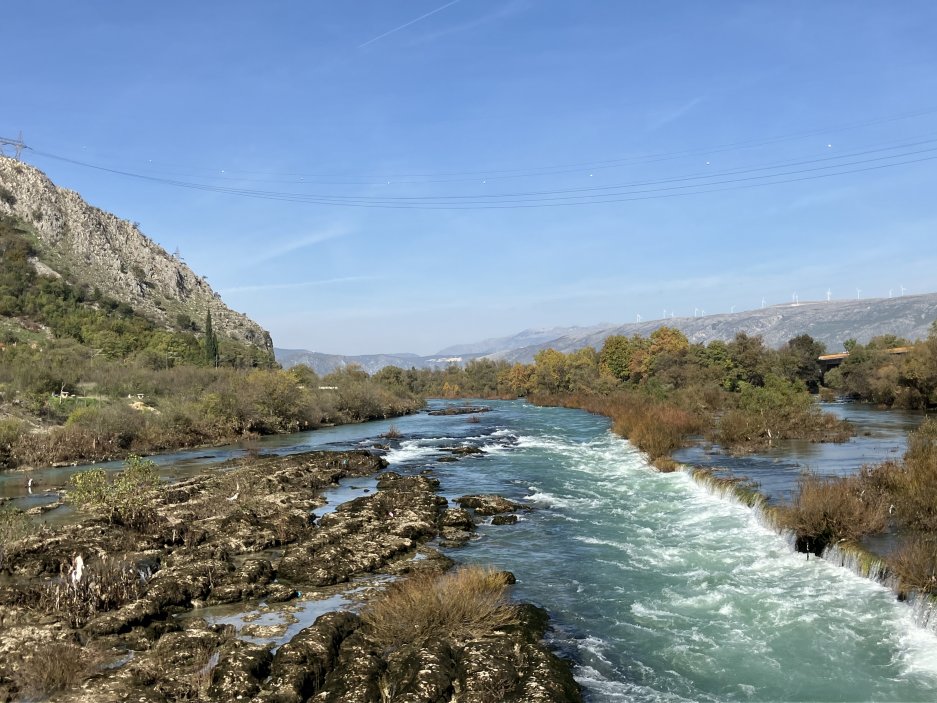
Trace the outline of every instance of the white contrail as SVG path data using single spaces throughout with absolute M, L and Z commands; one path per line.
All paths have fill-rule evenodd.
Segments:
M 359 50 L 379 40 L 404 29 L 437 13 L 461 1 L 459 0 L 452 0 L 442 6 L 428 12 L 410 21 L 375 37 L 357 46 Z

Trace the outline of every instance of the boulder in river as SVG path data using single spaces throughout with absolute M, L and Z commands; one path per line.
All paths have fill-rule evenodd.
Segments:
M 470 508 L 474 510 L 476 514 L 487 516 L 514 512 L 522 510 L 530 511 L 530 507 L 516 503 L 498 495 L 488 494 L 482 495 L 468 495 L 462 496 L 456 499 L 457 503 L 464 508 Z

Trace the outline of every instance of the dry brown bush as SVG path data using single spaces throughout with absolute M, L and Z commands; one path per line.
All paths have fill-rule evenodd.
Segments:
M 110 559 L 106 555 L 85 565 L 80 579 L 73 580 L 68 565 L 63 565 L 61 578 L 40 588 L 37 595 L 37 610 L 64 616 L 72 627 L 81 627 L 97 614 L 115 609 L 140 597 L 150 576 L 148 572 L 141 572 L 133 562 L 125 558 Z
M 917 535 L 906 539 L 900 548 L 890 556 L 888 560 L 889 564 L 899 578 L 903 590 L 916 590 L 930 594 L 937 594 L 937 538 Z
M 385 647 L 395 648 L 407 643 L 420 643 L 432 637 L 441 636 L 462 642 L 487 636 L 518 621 L 515 607 L 509 604 L 506 576 L 489 568 L 466 566 L 442 575 L 419 575 L 391 585 L 383 596 L 370 603 L 361 614 L 371 638 Z
M 18 542 L 33 532 L 35 527 L 28 515 L 21 511 L 9 508 L 0 508 L 0 570 L 4 569 L 8 558 L 14 551 Z
M 861 482 L 857 477 L 843 478 L 826 478 L 806 473 L 799 480 L 797 493 L 791 506 L 779 510 L 779 518 L 784 526 L 794 531 L 798 538 L 798 547 L 803 551 L 808 551 L 819 555 L 829 545 L 838 541 L 855 541 L 865 535 L 881 532 L 887 524 L 888 507 L 878 494 L 863 491 Z
M 898 519 L 902 526 L 910 530 L 937 534 L 937 419 L 927 419 L 913 432 L 909 435 L 908 449 L 904 458 L 904 471 L 900 475 L 895 503 Z
M 624 437 L 641 450 L 647 453 L 652 460 L 667 456 L 676 449 L 682 446 L 689 436 L 703 431 L 705 423 L 698 414 L 684 409 L 673 403 L 662 401 L 640 393 L 619 392 L 612 395 L 603 396 L 585 393 L 534 397 L 531 401 L 541 404 L 581 409 L 608 417 L 612 420 L 614 432 Z
M 69 642 L 56 641 L 37 644 L 31 652 L 19 654 L 13 668 L 12 679 L 20 695 L 19 700 L 42 699 L 60 691 L 75 687 L 91 674 L 98 662 L 98 658 L 92 651 Z

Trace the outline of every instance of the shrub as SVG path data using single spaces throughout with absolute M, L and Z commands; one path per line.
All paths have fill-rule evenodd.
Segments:
M 889 564 L 899 578 L 902 589 L 907 590 L 916 590 L 928 594 L 937 594 L 937 539 L 933 536 L 924 536 L 916 535 L 905 540 L 901 547 L 888 558 Z
M 13 446 L 19 436 L 21 436 L 25 430 L 25 423 L 15 418 L 0 420 L 0 469 L 12 463 L 12 454 Z
M 937 533 L 937 421 L 928 418 L 916 430 L 909 434 L 908 449 L 902 462 L 886 462 L 880 465 L 863 469 L 861 479 L 864 487 L 881 495 L 889 504 L 889 508 L 899 526 L 911 532 Z
M 125 469 L 121 471 L 110 481 L 104 469 L 96 468 L 74 474 L 71 478 L 68 498 L 79 506 L 105 515 L 111 523 L 119 524 L 142 532 L 152 525 L 156 518 L 156 513 L 150 504 L 159 480 L 155 462 L 130 455 L 125 464 Z
M 80 427 L 88 430 L 103 442 L 107 442 L 121 448 L 129 448 L 134 440 L 142 431 L 145 421 L 141 414 L 122 401 L 116 404 L 101 406 L 94 405 L 78 407 L 69 414 L 66 425 Z
M 84 566 L 79 578 L 70 568 L 62 567 L 62 578 L 41 588 L 38 595 L 37 607 L 40 611 L 64 616 L 72 627 L 80 628 L 97 614 L 115 609 L 135 600 L 142 594 L 150 574 L 137 568 L 136 564 L 125 558 L 112 559 L 104 556 Z
M 817 441 L 845 441 L 852 433 L 849 424 L 821 411 L 807 391 L 802 382 L 790 382 L 773 375 L 768 375 L 763 387 L 741 382 L 736 407 L 725 412 L 718 422 L 715 438 L 723 447 L 748 449 L 765 445 L 770 446 L 775 440 L 801 438 Z
M 22 511 L 3 507 L 0 511 L 0 572 L 4 569 L 7 561 L 17 542 L 32 533 L 33 525 L 28 516 Z
M 91 674 L 97 663 L 97 657 L 87 649 L 70 642 L 39 642 L 27 653 L 19 653 L 11 677 L 20 695 L 19 700 L 43 699 L 55 693 L 75 687 Z
M 0 186 L 0 201 L 5 203 L 11 207 L 15 205 L 17 201 L 16 196 L 8 189 L 4 186 Z
M 820 555 L 827 546 L 838 541 L 855 541 L 868 534 L 880 532 L 886 527 L 888 509 L 878 494 L 863 492 L 860 480 L 854 477 L 846 478 L 825 478 L 806 473 L 799 479 L 797 494 L 791 506 L 779 510 L 780 523 L 796 533 L 798 549 Z
M 463 642 L 487 636 L 518 621 L 516 609 L 507 602 L 507 579 L 505 574 L 477 566 L 467 566 L 440 576 L 424 575 L 416 576 L 392 585 L 383 596 L 370 603 L 361 614 L 370 637 L 383 646 L 392 649 L 406 644 L 421 643 L 433 637 L 442 636 Z
M 625 437 L 638 448 L 647 453 L 651 460 L 667 456 L 674 450 L 682 446 L 688 436 L 702 431 L 705 423 L 698 414 L 684 409 L 673 403 L 655 399 L 637 392 L 620 392 L 610 396 L 603 396 L 592 394 L 568 394 L 560 396 L 536 396 L 531 400 L 535 403 L 577 408 L 610 417 L 615 433 Z
M 5 448 L 9 448 L 17 438 L 25 430 L 25 423 L 15 418 L 0 419 L 0 453 Z

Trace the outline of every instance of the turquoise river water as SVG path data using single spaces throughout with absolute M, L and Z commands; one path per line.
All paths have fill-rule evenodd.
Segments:
M 478 538 L 449 554 L 460 561 L 490 564 L 516 573 L 515 596 L 547 607 L 553 619 L 552 643 L 576 662 L 575 674 L 590 701 L 937 701 L 937 635 L 915 623 L 912 611 L 882 586 L 822 560 L 794 553 L 786 540 L 761 524 L 753 511 L 709 492 L 684 473 L 661 474 L 650 469 L 641 453 L 610 433 L 608 420 L 575 410 L 536 407 L 520 402 L 497 402 L 473 424 L 464 416 L 435 417 L 421 414 L 393 420 L 402 435 L 387 455 L 392 470 L 407 472 L 433 468 L 448 499 L 470 492 L 496 492 L 534 507 L 514 526 L 481 525 Z M 372 440 L 392 423 L 386 422 L 269 439 L 258 446 L 262 452 L 290 453 L 315 447 L 340 448 Z M 193 464 L 203 469 L 210 458 L 189 453 L 160 459 L 170 473 L 177 475 Z M 454 443 L 480 446 L 485 452 L 450 463 L 436 462 Z M 235 447 L 210 452 L 215 460 L 241 451 Z M 52 484 L 62 477 L 54 473 L 44 480 Z

